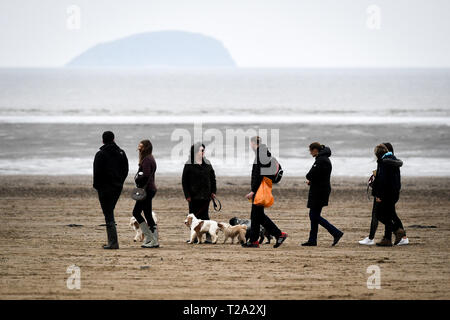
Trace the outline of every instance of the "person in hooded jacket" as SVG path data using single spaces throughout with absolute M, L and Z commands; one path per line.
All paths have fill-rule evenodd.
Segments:
M 331 192 L 330 178 L 332 169 L 332 165 L 330 160 L 331 152 L 330 148 L 316 142 L 309 145 L 310 154 L 316 159 L 312 167 L 306 176 L 307 183 L 310 187 L 308 197 L 307 207 L 310 209 L 309 217 L 310 215 L 311 228 L 308 242 L 302 243 L 302 246 L 317 246 L 317 241 L 318 225 L 323 226 L 334 238 L 332 246 L 336 245 L 343 235 L 344 233 L 338 229 L 321 216 L 321 212 L 323 207 L 328 205 L 329 196 Z
M 372 194 L 375 198 L 376 204 L 376 216 L 378 220 L 384 224 L 386 228 L 385 237 L 378 243 L 375 245 L 382 246 L 392 246 L 392 233 L 395 233 L 395 240 L 394 245 L 399 244 L 402 238 L 406 236 L 403 226 L 395 211 L 395 205 L 399 198 L 401 186 L 401 181 L 400 170 L 398 166 L 393 166 L 383 160 L 385 159 L 398 160 L 388 149 L 384 144 L 379 144 L 374 148 L 374 153 L 377 158 L 377 169 L 372 188 Z
M 373 200 L 372 212 L 372 216 L 371 220 L 369 236 L 359 241 L 359 244 L 364 245 L 375 245 L 374 237 L 378 226 L 378 220 L 376 216 L 376 210 L 378 207 L 375 196 Z M 403 164 L 403 161 L 399 159 L 395 159 L 387 157 L 381 160 L 387 165 L 400 168 Z M 409 244 L 409 240 L 406 236 L 406 231 L 405 235 L 397 245 L 405 245 Z M 394 154 L 394 150 L 392 144 L 388 142 L 381 143 L 386 146 L 389 152 L 393 152 L 391 153 Z M 395 210 L 393 220 L 396 220 L 402 229 L 404 229 L 403 225 L 400 219 Z M 388 234 L 388 230 L 386 227 L 384 237 L 387 238 L 392 237 Z
M 217 188 L 215 172 L 209 160 L 205 158 L 205 145 L 199 142 L 191 146 L 190 156 L 184 167 L 182 175 L 182 185 L 185 198 L 187 200 L 189 208 L 189 213 L 193 213 L 196 218 L 203 220 L 210 220 L 209 213 L 209 207 L 211 200 L 216 197 Z M 211 238 L 208 232 L 207 234 L 205 243 L 211 243 Z
M 246 195 L 247 199 L 252 201 L 251 214 L 251 224 L 250 237 L 248 242 L 242 244 L 243 247 L 254 248 L 259 248 L 259 244 L 260 224 L 265 228 L 266 232 L 275 237 L 276 241 L 274 248 L 278 248 L 286 239 L 289 235 L 286 233 L 281 231 L 275 224 L 264 212 L 264 207 L 253 203 L 256 193 L 262 181 L 264 176 L 268 177 L 273 180 L 275 174 L 277 169 L 267 145 L 261 143 L 261 138 L 257 136 L 251 138 L 250 143 L 252 148 L 255 152 L 255 159 L 252 167 L 251 182 L 251 192 Z
M 103 246 L 104 249 L 119 249 L 116 227 L 114 216 L 114 210 L 123 188 L 123 185 L 129 170 L 127 157 L 124 151 L 118 147 L 114 141 L 115 137 L 113 132 L 107 131 L 102 134 L 103 145 L 96 154 L 93 165 L 93 187 L 97 190 L 100 204 L 105 218 L 108 244 Z

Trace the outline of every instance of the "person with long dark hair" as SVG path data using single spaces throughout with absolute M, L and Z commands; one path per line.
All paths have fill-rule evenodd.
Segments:
M 399 199 L 401 184 L 400 170 L 398 166 L 392 166 L 383 161 L 385 159 L 398 159 L 388 149 L 384 144 L 379 144 L 374 148 L 374 153 L 377 158 L 377 169 L 372 189 L 372 194 L 375 198 L 377 208 L 376 209 L 376 218 L 385 225 L 386 229 L 385 237 L 378 243 L 375 245 L 382 246 L 392 246 L 392 233 L 395 233 L 395 240 L 394 245 L 398 244 L 406 234 L 403 228 L 401 221 L 396 214 L 395 205 Z
M 209 207 L 211 199 L 215 198 L 217 190 L 215 172 L 209 160 L 205 156 L 205 144 L 198 142 L 191 146 L 190 154 L 188 159 L 184 166 L 182 177 L 182 185 L 185 198 L 188 201 L 189 213 L 193 213 L 197 219 L 206 220 L 210 220 L 209 213 Z M 207 234 L 205 243 L 211 243 L 211 238 L 209 234 Z
M 137 221 L 145 237 L 144 242 L 141 247 L 146 248 L 158 248 L 159 246 L 157 226 L 152 216 L 152 201 L 157 191 L 155 183 L 155 174 L 157 167 L 156 162 L 153 156 L 153 147 L 150 140 L 143 140 L 138 144 L 139 158 L 139 168 L 135 180 L 137 186 L 145 189 L 146 193 L 145 199 L 136 202 L 133 211 L 133 215 Z M 142 215 L 143 211 L 145 220 Z
M 374 237 L 378 226 L 378 220 L 376 216 L 376 209 L 378 208 L 375 196 L 373 200 L 372 212 L 372 216 L 371 220 L 369 236 L 359 241 L 359 244 L 364 245 L 369 245 L 367 246 L 375 245 Z M 385 158 L 382 160 L 386 165 L 400 168 L 403 164 L 403 161 L 399 159 Z M 397 245 L 405 245 L 409 244 L 409 240 L 406 236 L 406 230 L 405 235 Z M 388 142 L 381 143 L 386 146 L 389 152 L 394 154 L 394 150 L 392 144 Z M 404 229 L 403 225 L 394 208 L 394 214 L 393 219 L 396 220 L 403 230 Z M 385 233 L 384 237 L 389 239 L 389 234 L 387 234 L 387 228 L 385 228 Z M 375 173 L 376 176 L 376 170 Z
M 259 248 L 259 242 L 260 226 L 262 225 L 268 234 L 275 237 L 276 241 L 274 248 L 278 248 L 287 238 L 288 234 L 280 230 L 277 226 L 264 212 L 264 206 L 254 204 L 254 198 L 265 176 L 272 178 L 276 173 L 276 167 L 271 154 L 266 144 L 261 143 L 261 139 L 259 136 L 255 136 L 250 139 L 251 147 L 255 153 L 255 159 L 252 167 L 251 182 L 251 192 L 246 195 L 246 198 L 252 202 L 251 213 L 251 226 L 250 237 L 247 242 L 242 244 L 243 247 L 252 248 Z

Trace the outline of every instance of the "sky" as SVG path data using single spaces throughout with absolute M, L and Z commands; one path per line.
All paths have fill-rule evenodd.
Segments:
M 433 67 L 437 68 L 450 67 L 450 0 L 313 0 L 175 0 L 69 0 L 0 0 L 0 67 L 60 67 L 82 52 L 99 43 L 115 40 L 136 33 L 166 30 L 177 30 L 195 32 L 216 38 L 224 44 L 239 67 L 287 68 L 300 67 L 324 68 L 335 67 Z M 79 15 L 70 10 L 72 5 L 79 10 Z

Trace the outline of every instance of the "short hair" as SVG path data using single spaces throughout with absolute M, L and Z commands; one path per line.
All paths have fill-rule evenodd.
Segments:
M 391 143 L 389 142 L 383 142 L 382 144 L 386 146 L 388 150 L 389 151 L 393 153 L 394 153 L 393 147 Z
M 311 150 L 315 149 L 320 151 L 323 147 L 321 143 L 317 142 L 314 142 L 309 145 L 309 149 Z
M 260 145 L 261 139 L 259 136 L 252 136 L 250 140 L 258 146 Z
M 378 159 L 381 159 L 383 155 L 387 153 L 389 151 L 387 147 L 383 144 L 378 144 L 374 149 L 374 153 Z
M 105 131 L 102 136 L 103 142 L 103 143 L 107 144 L 105 143 L 110 143 L 114 141 L 115 137 L 113 132 L 109 131 Z

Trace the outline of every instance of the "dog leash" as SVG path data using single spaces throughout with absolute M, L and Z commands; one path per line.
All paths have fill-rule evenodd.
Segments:
M 220 200 L 216 197 L 217 198 L 212 198 L 214 210 L 217 212 L 219 212 L 221 210 L 222 206 Z M 217 200 L 218 204 L 216 202 Z

